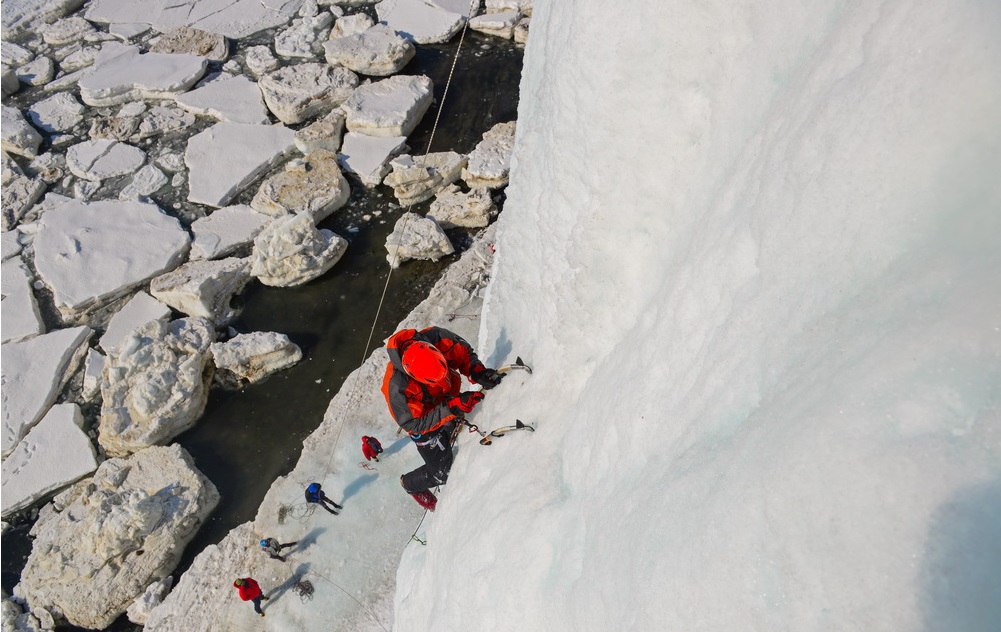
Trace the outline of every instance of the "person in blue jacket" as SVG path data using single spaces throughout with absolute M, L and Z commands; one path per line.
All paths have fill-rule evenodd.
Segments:
M 317 504 L 336 516 L 339 512 L 335 510 L 342 509 L 342 506 L 329 499 L 321 488 L 321 484 L 313 482 L 307 487 L 305 493 L 305 499 L 307 503 Z

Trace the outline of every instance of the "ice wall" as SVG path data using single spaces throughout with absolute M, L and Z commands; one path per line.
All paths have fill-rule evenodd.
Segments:
M 499 420 L 516 416 L 539 422 L 539 431 L 515 451 L 460 454 L 432 532 L 477 535 L 421 554 L 422 577 L 408 588 L 406 561 L 401 572 L 398 624 L 403 631 L 428 623 L 463 630 L 759 629 L 986 630 L 1000 622 L 1001 420 L 1001 152 L 1001 8 L 995 3 L 663 2 L 626 7 L 580 0 L 536 3 L 527 50 L 512 178 L 499 227 L 495 278 L 486 301 L 481 337 L 482 354 L 497 361 L 530 354 L 536 373 L 514 393 L 489 397 L 481 414 Z M 467 587 L 461 609 L 446 605 Z

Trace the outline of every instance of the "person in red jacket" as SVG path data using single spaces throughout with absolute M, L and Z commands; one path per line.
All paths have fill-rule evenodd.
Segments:
M 378 455 L 382 453 L 383 449 L 380 442 L 374 437 L 368 436 L 364 436 L 361 438 L 362 446 L 362 451 L 366 460 L 379 462 Z
M 404 329 L 392 335 L 387 342 L 388 362 L 382 388 L 390 412 L 397 424 L 411 436 L 425 464 L 401 477 L 401 485 L 422 507 L 434 511 L 437 500 L 430 488 L 445 483 L 453 460 L 451 447 L 453 435 L 464 414 L 469 413 L 485 397 L 481 391 L 461 391 L 461 375 L 488 390 L 502 382 L 503 374 L 484 366 L 466 340 L 449 330 L 438 327 L 430 327 L 422 330 Z
M 239 578 L 234 581 L 234 585 L 238 590 L 240 598 L 244 601 L 252 601 L 255 609 L 259 616 L 264 617 L 265 615 L 261 607 L 262 600 L 268 600 L 268 597 L 264 596 L 259 585 L 253 578 L 248 577 L 246 578 Z

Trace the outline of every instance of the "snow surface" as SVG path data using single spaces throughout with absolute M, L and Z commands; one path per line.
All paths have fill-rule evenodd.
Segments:
M 995 630 L 1001 627 L 1001 281 L 1001 143 L 1000 6 L 995 3 L 825 2 L 649 4 L 624 12 L 596 0 L 538 3 L 526 52 L 511 180 L 495 237 L 496 259 L 479 326 L 480 355 L 493 366 L 523 355 L 535 374 L 513 373 L 475 411 L 473 421 L 486 429 L 523 419 L 538 431 L 505 436 L 486 448 L 464 434 L 437 509 L 417 527 L 413 500 L 386 492 L 417 459 L 377 401 L 380 373 L 367 363 L 339 394 L 383 416 L 337 415 L 353 405 L 333 403 L 320 431 L 308 439 L 296 473 L 277 482 L 253 526 L 275 530 L 273 509 L 313 476 L 345 506 L 342 516 L 319 515 L 285 523 L 276 537 L 309 540 L 288 567 L 256 561 L 231 539 L 205 553 L 205 587 L 192 586 L 197 560 L 173 594 L 202 599 L 231 590 L 228 574 L 256 568 L 271 599 L 262 620 L 230 594 L 224 624 L 279 630 L 302 629 L 595 632 L 614 630 Z M 392 447 L 375 473 L 352 471 L 362 429 Z M 317 592 L 308 603 L 289 595 L 293 573 L 305 573 Z M 167 597 L 175 613 L 198 610 L 189 599 Z M 233 535 L 254 544 L 247 524 Z M 427 545 L 407 540 L 414 528 Z M 225 555 L 244 555 L 238 568 Z

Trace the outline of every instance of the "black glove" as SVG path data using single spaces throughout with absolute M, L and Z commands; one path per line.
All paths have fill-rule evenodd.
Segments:
M 477 391 L 466 391 L 453 398 L 447 402 L 447 406 L 453 414 L 458 415 L 471 412 L 475 406 L 477 404 L 485 398 L 484 393 Z
M 470 375 L 470 380 L 482 386 L 484 390 L 489 390 L 500 384 L 505 375 L 494 369 L 487 368 L 480 364 L 472 368 Z

